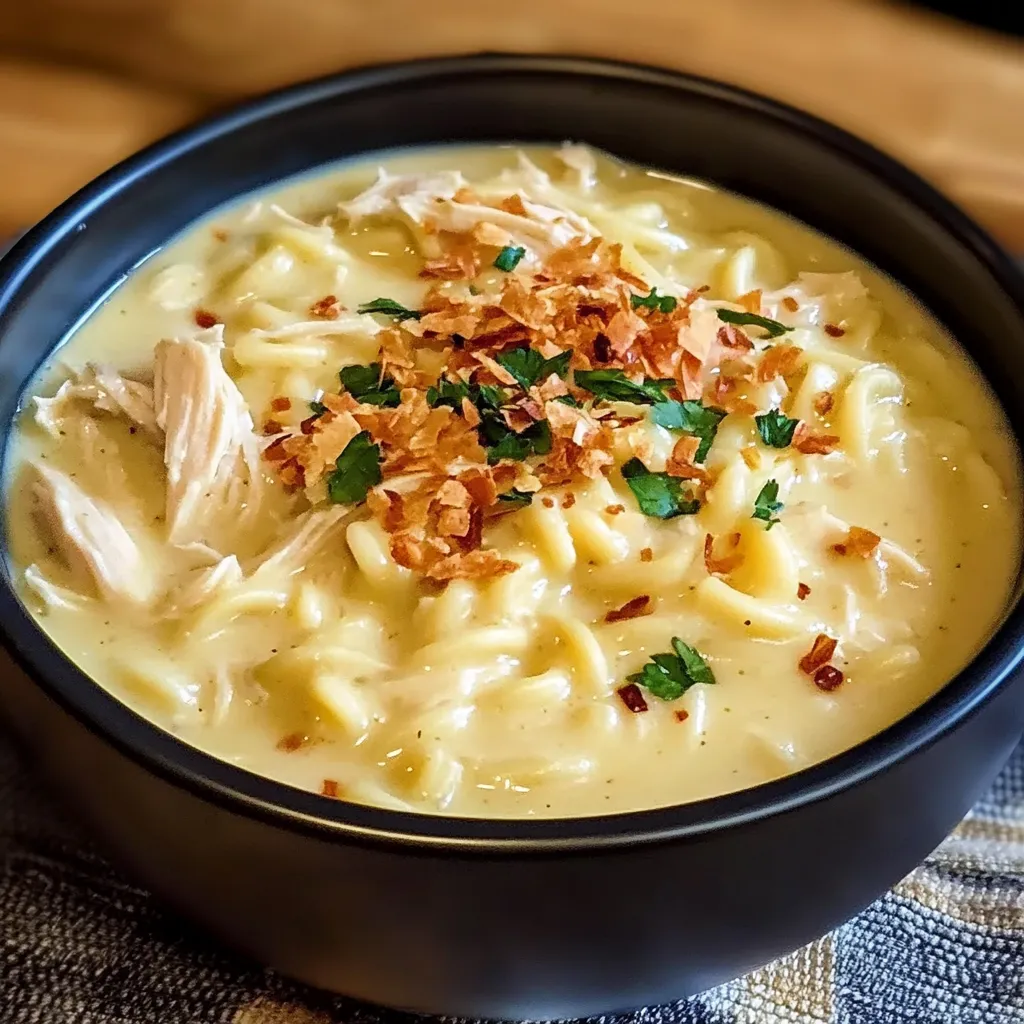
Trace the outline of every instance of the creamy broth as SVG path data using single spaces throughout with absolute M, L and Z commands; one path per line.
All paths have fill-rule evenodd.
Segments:
M 1003 613 L 1018 565 L 1020 504 L 1017 450 L 996 402 L 958 346 L 898 287 L 839 246 L 774 212 L 701 183 L 621 165 L 586 151 L 492 147 L 411 153 L 351 166 L 282 186 L 207 219 L 140 266 L 63 345 L 26 402 L 8 500 L 13 554 L 25 600 L 51 638 L 98 683 L 182 740 L 262 775 L 357 802 L 474 816 L 578 816 L 675 804 L 749 787 L 823 760 L 879 732 L 941 688 L 985 641 Z M 358 312 L 381 297 L 385 312 Z

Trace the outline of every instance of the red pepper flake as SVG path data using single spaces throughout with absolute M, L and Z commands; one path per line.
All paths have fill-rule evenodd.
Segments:
M 782 306 L 790 312 L 796 312 L 800 308 L 798 303 L 792 296 L 785 296 L 782 300 Z
M 322 298 L 310 306 L 309 310 L 309 314 L 312 318 L 332 320 L 339 318 L 338 298 L 334 295 L 327 295 Z
M 300 422 L 300 430 L 302 434 L 308 436 L 317 432 L 320 428 L 318 425 L 322 417 L 314 415 L 305 419 Z
M 650 547 L 646 547 L 640 550 L 640 560 L 643 562 L 648 563 L 653 561 L 653 551 Z
M 284 736 L 277 744 L 277 749 L 284 752 L 294 752 L 307 744 L 308 738 L 304 733 L 296 732 Z
M 610 515 L 618 515 L 626 511 L 625 506 L 621 504 L 613 504 L 605 507 L 604 512 Z
M 206 310 L 199 309 L 194 312 L 194 320 L 197 326 L 203 329 L 209 329 L 221 322 L 214 314 Z
M 798 582 L 797 595 L 799 600 L 803 601 L 810 595 L 811 589 L 808 585 L 802 582 Z
M 618 695 L 628 710 L 634 713 L 640 713 L 648 711 L 648 706 L 640 689 L 634 682 L 623 686 L 617 690 Z
M 845 335 L 845 329 L 838 325 L 830 323 L 826 323 L 823 328 L 826 334 L 834 338 L 838 338 Z
M 321 795 L 332 798 L 339 798 L 339 784 L 336 780 L 330 779 L 324 779 L 321 788 Z
M 800 670 L 809 675 L 813 676 L 815 672 L 830 661 L 834 655 L 837 645 L 837 640 L 821 632 L 816 637 L 809 652 L 802 657 L 799 663 Z
M 688 711 L 681 709 L 674 711 L 674 716 L 678 722 L 685 722 L 689 717 Z
M 813 399 L 813 408 L 819 415 L 824 416 L 834 407 L 834 397 L 832 393 L 827 391 L 822 391 Z
M 281 396 L 273 399 L 270 404 L 271 411 L 280 412 L 291 410 L 291 399 Z
M 282 462 L 288 458 L 288 454 L 283 443 L 287 440 L 287 436 L 277 439 L 265 449 L 263 455 L 265 460 L 271 462 Z
M 843 673 L 836 667 L 829 665 L 824 665 L 815 672 L 813 678 L 814 684 L 820 689 L 827 692 L 834 690 L 844 681 Z
M 570 509 L 576 504 L 576 497 L 574 493 L 570 492 L 565 494 L 560 505 L 564 509 Z
M 605 334 L 600 333 L 594 338 L 593 345 L 594 357 L 596 361 L 603 363 L 611 361 L 613 355 L 610 341 Z
M 284 429 L 278 421 L 269 418 L 264 424 L 263 429 L 263 433 L 268 436 L 281 433 Z
M 542 498 L 542 504 L 547 508 L 553 508 L 555 505 L 555 501 L 550 497 L 546 496 Z
M 845 556 L 848 552 L 848 549 L 846 543 L 838 543 L 831 545 L 831 551 L 841 556 Z
M 605 622 L 612 623 L 650 615 L 653 611 L 652 600 L 649 595 L 640 595 L 628 601 L 624 605 L 617 609 L 609 611 L 605 616 Z

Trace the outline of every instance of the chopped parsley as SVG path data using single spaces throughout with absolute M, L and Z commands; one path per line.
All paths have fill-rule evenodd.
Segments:
M 679 430 L 700 439 L 700 445 L 694 457 L 695 462 L 703 463 L 708 454 L 717 432 L 721 420 L 727 415 L 725 411 L 711 406 L 705 406 L 699 401 L 679 401 L 671 400 L 654 404 L 651 410 L 651 419 L 656 424 L 670 430 Z
M 372 363 L 365 365 L 352 365 L 342 368 L 339 375 L 343 387 L 361 403 L 377 406 L 396 407 L 400 404 L 401 397 L 393 379 L 386 374 L 382 374 L 381 363 Z
M 743 326 L 755 326 L 760 327 L 766 331 L 769 338 L 775 338 L 793 329 L 778 321 L 748 312 L 719 308 L 717 312 L 718 319 L 726 323 Z
M 437 385 L 427 389 L 426 398 L 430 407 L 449 406 L 457 411 L 461 409 L 462 401 L 467 398 L 483 414 L 486 409 L 497 410 L 506 402 L 508 397 L 502 389 L 494 385 L 484 385 L 468 384 L 460 380 L 454 380 L 447 378 L 439 378 Z
M 564 395 L 556 396 L 553 400 L 575 408 L 580 408 L 581 404 L 572 394 L 565 394 Z
M 653 404 L 667 401 L 666 390 L 675 386 L 675 382 L 670 379 L 650 379 L 640 382 L 636 382 L 628 378 L 623 371 L 616 369 L 599 369 L 587 371 L 576 371 L 574 377 L 577 386 L 592 393 L 599 399 L 610 401 L 620 401 L 638 404 Z
M 568 349 L 550 358 L 546 358 L 534 349 L 526 347 L 511 348 L 498 354 L 495 359 L 504 369 L 514 377 L 521 387 L 527 389 L 536 383 L 544 381 L 553 374 L 563 379 L 568 372 L 572 351 Z
M 640 459 L 634 457 L 622 465 L 621 472 L 637 501 L 639 508 L 645 515 L 660 519 L 668 519 L 696 513 L 700 507 L 700 501 L 694 498 L 681 480 L 666 473 L 650 471 Z
M 389 316 L 400 322 L 407 319 L 420 319 L 421 315 L 420 311 L 412 310 L 392 299 L 380 297 L 357 307 L 357 312 L 361 314 L 381 314 Z
M 765 445 L 776 448 L 784 448 L 790 445 L 795 431 L 800 421 L 786 416 L 778 409 L 774 409 L 755 417 L 755 421 L 760 436 Z
M 382 474 L 380 465 L 381 453 L 380 446 L 372 441 L 368 431 L 363 431 L 351 439 L 337 459 L 334 470 L 327 478 L 327 488 L 329 497 L 332 502 L 340 504 L 358 503 L 364 501 L 370 488 L 381 482 Z
M 533 495 L 529 492 L 520 491 L 515 488 L 497 496 L 500 507 L 513 509 L 520 508 L 530 505 L 533 499 Z
M 501 416 L 493 413 L 484 417 L 479 428 L 483 445 L 487 447 L 488 461 L 492 466 L 503 459 L 522 461 L 532 455 L 545 455 L 550 453 L 552 445 L 552 434 L 547 420 L 537 421 L 525 430 L 518 434 L 506 425 Z
M 770 530 L 772 526 L 779 522 L 778 513 L 784 509 L 784 503 L 778 501 L 779 484 L 775 479 L 769 479 L 764 485 L 755 499 L 754 511 L 751 517 L 766 522 L 766 530 Z
M 645 296 L 634 294 L 630 296 L 630 304 L 633 309 L 646 308 L 667 314 L 673 312 L 678 305 L 678 301 L 674 296 L 666 295 L 658 295 L 656 287 L 652 287 L 649 295 Z
M 525 255 L 525 247 L 507 246 L 503 247 L 494 261 L 493 266 L 498 269 L 505 272 L 509 272 L 513 271 Z
M 681 697 L 691 686 L 699 684 L 712 684 L 716 683 L 712 670 L 696 649 L 677 638 L 673 637 L 671 643 L 675 653 L 654 654 L 639 672 L 629 675 L 628 680 L 642 686 L 655 696 L 666 701 L 673 701 Z
M 314 417 L 318 418 L 324 415 L 328 411 L 328 407 L 325 404 L 318 400 L 314 400 L 309 403 L 309 407 Z

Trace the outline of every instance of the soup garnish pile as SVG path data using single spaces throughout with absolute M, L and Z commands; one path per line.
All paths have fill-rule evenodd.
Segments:
M 40 377 L 18 433 L 8 516 L 25 599 L 54 641 L 103 687 L 190 743 L 259 773 L 357 803 L 472 816 L 575 816 L 670 805 L 756 785 L 834 755 L 891 724 L 935 692 L 971 658 L 1001 617 L 1018 563 L 1020 494 L 1016 451 L 998 405 L 963 353 L 905 293 L 848 252 L 777 213 L 696 182 L 623 166 L 577 145 L 556 149 L 438 149 L 336 170 L 278 188 L 196 226 L 138 269 L 70 339 Z

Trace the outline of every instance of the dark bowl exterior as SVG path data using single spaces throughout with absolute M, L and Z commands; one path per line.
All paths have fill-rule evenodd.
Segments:
M 799 947 L 854 914 L 908 872 L 942 840 L 988 785 L 1024 731 L 1021 609 L 1016 606 L 973 664 L 918 711 L 855 750 L 777 783 L 684 807 L 579 821 L 483 822 L 403 814 L 331 801 L 265 780 L 183 746 L 92 685 L 38 630 L 14 594 L 9 564 L 0 583 L 0 634 L 16 662 L 3 673 L 0 702 L 52 781 L 130 868 L 168 902 L 242 950 L 302 981 L 374 1002 L 433 1013 L 512 1018 L 574 1016 L 661 1002 L 707 988 Z M 35 368 L 65 333 L 124 273 L 194 218 L 247 190 L 352 154 L 404 145 L 459 141 L 586 141 L 631 160 L 706 178 L 786 210 L 861 252 L 916 292 L 961 339 L 1002 400 L 1017 438 L 1024 436 L 1024 288 L 1014 269 L 982 232 L 911 173 L 845 134 L 787 108 L 714 83 L 650 70 L 567 58 L 476 57 L 363 71 L 287 90 L 160 144 L 104 176 L 33 231 L 0 266 L 0 442 L 6 444 L 21 395 Z

